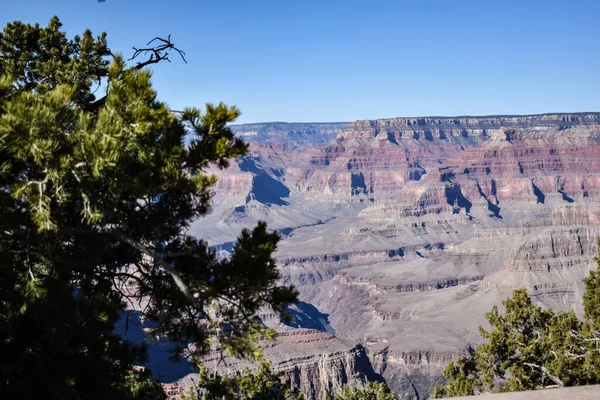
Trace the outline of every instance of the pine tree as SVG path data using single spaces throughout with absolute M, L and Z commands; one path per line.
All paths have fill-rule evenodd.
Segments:
M 444 373 L 448 383 L 435 389 L 434 397 L 438 398 L 470 395 L 494 391 L 520 391 L 559 386 L 574 386 L 600 383 L 600 310 L 600 258 L 595 258 L 599 269 L 592 269 L 584 282 L 586 288 L 583 299 L 584 311 L 584 322 L 580 321 L 573 311 L 567 312 L 555 312 L 550 309 L 544 309 L 532 303 L 525 289 L 514 291 L 513 296 L 503 301 L 505 310 L 503 315 L 496 306 L 485 315 L 492 329 L 488 332 L 480 326 L 480 332 L 485 342 L 468 355 L 449 363 Z
M 585 286 L 585 290 L 583 298 L 584 314 L 585 321 L 582 326 L 581 332 L 578 337 L 579 341 L 583 343 L 584 350 L 577 355 L 577 359 L 583 362 L 582 372 L 590 382 L 596 383 L 600 383 L 600 256 L 594 258 L 598 267 L 590 271 L 588 277 L 584 280 Z M 598 241 L 598 247 L 600 250 L 600 238 Z
M 290 383 L 283 381 L 283 377 L 281 372 L 277 373 L 273 372 L 271 363 L 262 359 L 255 370 L 246 369 L 240 373 L 233 376 L 223 376 L 216 374 L 211 374 L 205 366 L 201 367 L 197 386 L 189 388 L 188 392 L 184 394 L 182 400 L 214 400 L 229 399 L 252 400 L 303 400 L 303 395 L 296 389 L 292 389 Z
M 382 382 L 369 381 L 363 386 L 344 386 L 339 391 L 334 394 L 328 394 L 325 400 L 394 400 L 394 395 L 387 385 Z
M 590 328 L 597 331 L 600 331 L 600 257 L 594 257 L 599 268 L 590 270 L 588 277 L 584 280 L 585 286 L 585 292 L 583 297 L 584 313 L 585 318 L 590 324 Z M 600 238 L 597 243 L 600 250 Z
M 135 55 L 154 54 L 148 59 L 129 67 L 122 56 L 109 51 L 105 33 L 95 38 L 89 30 L 69 40 L 55 16 L 46 27 L 15 22 L 7 25 L 0 37 L 0 361 L 0 393 L 7 398 L 28 398 L 42 390 L 46 399 L 121 399 L 147 398 L 156 387 L 143 374 L 131 371 L 131 364 L 144 362 L 145 349 L 126 342 L 112 332 L 127 303 L 141 297 L 149 301 L 144 315 L 161 323 L 156 333 L 176 342 L 175 356 L 192 347 L 199 356 L 215 338 L 233 356 L 253 352 L 255 340 L 265 333 L 256 313 L 263 306 L 281 313 L 298 295 L 293 287 L 279 284 L 280 275 L 272 255 L 280 238 L 263 224 L 241 233 L 230 258 L 220 259 L 206 242 L 185 233 L 191 222 L 209 212 L 211 188 L 217 179 L 204 171 L 210 164 L 225 169 L 231 159 L 247 154 L 247 147 L 227 126 L 240 115 L 239 109 L 221 104 L 175 112 L 159 99 L 145 66 L 166 59 L 175 48 L 167 38 L 158 47 L 138 50 Z M 98 99 L 98 87 L 107 87 Z

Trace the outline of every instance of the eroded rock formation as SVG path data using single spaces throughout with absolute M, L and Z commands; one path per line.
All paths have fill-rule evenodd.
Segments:
M 315 309 L 308 315 L 300 313 L 296 326 L 319 326 L 331 331 L 351 348 L 359 344 L 364 348 L 375 374 L 380 374 L 401 398 L 425 398 L 440 380 L 445 363 L 479 342 L 478 326 L 485 323 L 483 314 L 518 287 L 526 287 L 537 302 L 556 308 L 581 310 L 582 280 L 592 264 L 600 229 L 600 114 L 553 114 L 532 116 L 399 118 L 373 121 L 357 121 L 343 128 L 331 143 L 294 149 L 274 143 L 253 143 L 252 155 L 239 161 L 234 168 L 221 173 L 212 215 L 194 224 L 193 230 L 223 251 L 227 251 L 239 230 L 264 219 L 283 236 L 277 255 L 285 278 L 299 287 L 302 301 Z M 289 353 L 289 361 L 318 366 L 319 354 L 336 354 L 336 347 L 325 345 L 302 362 L 295 359 L 292 343 L 274 357 L 284 366 Z M 320 372 L 301 373 L 302 387 L 315 386 Z M 346 361 L 337 376 L 352 374 Z M 320 389 L 309 392 L 317 398 Z
M 274 370 L 283 372 L 283 379 L 302 391 L 308 398 L 324 398 L 326 393 L 336 391 L 343 385 L 349 384 L 354 385 L 369 380 L 383 380 L 380 376 L 374 372 L 370 361 L 363 346 L 359 344 L 349 344 L 330 334 L 313 330 L 301 328 L 281 333 L 276 340 L 262 343 L 265 356 L 272 361 L 272 366 Z M 247 367 L 252 369 L 256 366 L 247 361 L 224 356 L 219 352 L 213 352 L 204 357 L 203 362 L 210 370 L 216 370 L 221 374 L 230 374 L 243 370 Z

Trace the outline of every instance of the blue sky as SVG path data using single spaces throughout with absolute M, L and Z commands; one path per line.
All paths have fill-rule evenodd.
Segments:
M 52 15 L 58 15 L 70 36 L 89 28 L 96 34 L 106 30 L 111 50 L 130 56 L 132 46 L 145 44 L 151 37 L 172 35 L 173 41 L 187 53 L 187 65 L 177 59 L 154 68 L 154 81 L 161 98 L 174 108 L 220 101 L 239 106 L 243 113 L 240 122 L 285 121 L 345 121 L 402 116 L 520 114 L 549 112 L 600 111 L 600 0 L 363 0 L 270 0 L 192 1 L 108 0 L 104 3 L 88 0 L 2 0 L 0 18 L 2 25 L 15 19 L 46 24 Z

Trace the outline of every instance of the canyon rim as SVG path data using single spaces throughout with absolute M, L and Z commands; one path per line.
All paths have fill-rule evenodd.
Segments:
M 445 363 L 479 343 L 478 326 L 485 323 L 483 314 L 517 288 L 526 287 L 536 303 L 557 309 L 581 311 L 582 280 L 592 264 L 600 229 L 600 112 L 517 116 L 399 118 L 341 123 L 311 124 L 275 123 L 234 125 L 236 133 L 251 143 L 251 153 L 225 171 L 219 171 L 212 214 L 194 224 L 191 231 L 224 253 L 230 250 L 238 231 L 263 219 L 283 236 L 276 256 L 286 281 L 296 284 L 301 293 L 301 303 L 291 309 L 294 319 L 292 326 L 282 325 L 266 310 L 262 321 L 285 334 L 265 352 L 278 368 L 311 398 L 323 398 L 325 391 L 359 379 L 383 379 L 402 399 L 426 398 L 441 381 Z

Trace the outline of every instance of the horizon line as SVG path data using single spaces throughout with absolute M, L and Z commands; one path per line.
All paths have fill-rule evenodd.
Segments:
M 438 115 L 422 116 L 412 116 L 408 117 L 404 116 L 394 117 L 388 117 L 368 119 L 358 119 L 351 121 L 310 121 L 298 122 L 276 121 L 252 122 L 231 124 L 230 126 L 255 125 L 268 124 L 342 124 L 346 123 L 348 124 L 359 121 L 374 121 L 381 120 L 404 119 L 448 119 L 471 118 L 498 118 L 521 117 L 530 117 L 556 115 L 600 115 L 600 111 L 585 111 L 581 112 L 552 112 L 528 114 L 499 114 L 477 115 L 467 115 L 445 116 Z

